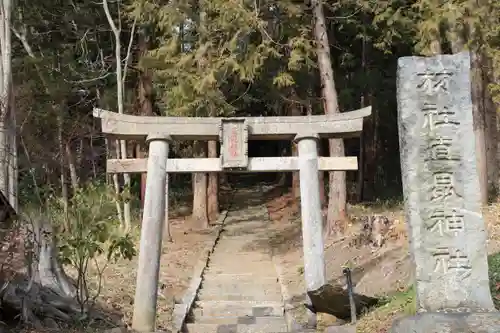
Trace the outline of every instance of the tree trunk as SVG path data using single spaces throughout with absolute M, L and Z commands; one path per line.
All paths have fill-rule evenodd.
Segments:
M 318 66 L 319 68 L 322 86 L 322 96 L 325 102 L 325 113 L 329 115 L 339 113 L 338 98 L 334 78 L 334 74 L 330 57 L 329 43 L 323 9 L 321 0 L 311 0 L 314 22 L 314 31 L 317 47 Z M 329 172 L 329 194 L 327 222 L 325 230 L 328 235 L 332 233 L 341 231 L 342 225 L 346 219 L 346 199 L 346 177 L 344 171 Z M 344 144 L 342 139 L 331 139 L 329 142 L 329 148 L 330 156 L 345 156 L 344 149 Z
M 287 183 L 287 173 L 283 172 L 277 174 L 277 187 L 285 187 Z M 287 150 L 286 144 L 286 142 L 284 146 L 283 142 L 285 141 L 281 141 L 279 145 L 280 149 L 279 147 L 280 151 L 279 156 L 283 157 L 287 156 L 288 148 Z
M 22 314 L 23 321 L 41 329 L 40 315 L 68 322 L 77 314 L 82 315 L 82 310 L 87 311 L 86 306 L 75 303 L 75 298 L 78 294 L 74 283 L 69 279 L 62 266 L 58 261 L 57 248 L 52 226 L 47 218 L 38 216 L 35 220 L 27 221 L 24 225 L 28 228 L 27 233 L 29 237 L 24 241 L 28 264 L 28 276 L 18 275 L 14 281 L 1 281 L 4 287 L 0 292 L 3 309 L 11 309 Z M 88 295 L 82 295 L 83 299 Z
M 323 171 L 319 171 L 318 175 L 319 179 L 320 190 L 320 201 L 323 209 L 323 206 L 324 208 L 326 202 L 325 197 L 325 174 Z M 306 110 L 306 114 L 309 116 L 313 116 L 313 108 L 311 100 L 313 99 L 312 89 L 308 89 L 308 98 Z M 322 148 L 321 139 L 318 144 L 318 156 L 323 156 L 322 153 Z
M 294 171 L 293 173 L 292 171 L 292 194 L 293 198 L 299 198 L 300 196 L 300 180 L 299 173 L 298 171 Z M 291 155 L 297 157 L 298 155 L 298 149 L 297 144 L 293 141 L 291 141 Z
M 432 55 L 442 54 L 441 40 L 439 32 L 437 32 L 434 37 L 431 41 L 429 45 L 429 50 Z
M 131 228 L 131 205 L 130 201 L 131 187 L 131 179 L 130 174 L 124 172 L 124 189 L 127 193 L 125 198 L 122 198 L 124 203 L 123 209 L 124 213 L 123 215 L 124 227 L 125 232 L 129 232 Z M 126 160 L 127 156 L 127 146 L 125 140 L 120 140 L 121 158 Z
M 209 227 L 207 204 L 207 187 L 208 183 L 207 178 L 208 178 L 206 173 L 192 173 L 193 195 L 193 200 L 192 219 L 195 225 L 201 229 L 205 229 Z M 206 142 L 202 141 L 194 141 L 194 147 L 195 157 L 200 158 L 206 157 Z
M 9 148 L 9 168 L 8 172 L 9 196 L 9 202 L 12 207 L 18 213 L 18 160 L 17 139 L 16 116 L 14 106 L 15 108 L 14 99 L 13 87 L 12 83 L 10 87 L 9 98 L 8 136 L 9 140 L 8 146 Z
M 486 113 L 484 100 L 485 98 L 485 89 L 482 65 L 484 59 L 474 45 L 471 54 L 471 93 L 473 108 L 472 107 L 476 150 L 476 156 L 479 180 L 481 203 L 485 206 L 488 202 L 488 181 L 486 131 Z M 449 25 L 449 40 L 452 52 L 456 53 L 465 49 L 465 41 L 463 40 L 461 31 L 454 25 Z M 472 40 L 476 40 L 480 37 L 476 29 L 472 27 L 470 37 Z
M 365 135 L 363 130 L 360 135 L 359 148 L 359 152 L 357 180 L 357 199 L 358 203 L 362 202 L 363 200 L 364 173 L 365 155 Z M 362 109 L 365 105 L 365 96 L 362 96 L 360 105 Z
M 93 167 L 93 157 L 91 157 L 89 161 L 85 161 L 85 153 L 86 155 L 85 147 L 86 141 L 83 136 L 78 139 L 77 143 L 76 152 L 76 157 L 73 158 L 75 166 L 75 173 L 78 184 L 78 186 L 80 182 L 84 183 L 89 177 L 89 172 L 86 167 L 85 163 L 90 163 Z M 92 137 L 92 133 L 90 133 L 90 140 Z
M 141 198 L 141 209 L 145 208 L 144 207 L 144 202 L 146 191 L 146 187 L 147 173 L 142 173 L 141 176 L 140 196 Z M 146 158 L 147 156 L 147 154 L 143 151 L 141 149 L 140 155 L 139 153 L 138 158 Z
M 96 155 L 97 157 L 96 151 L 94 145 L 94 138 L 92 133 L 89 142 L 89 147 L 92 158 L 91 157 L 92 171 L 92 176 L 93 178 L 97 178 L 97 174 Z M 105 139 L 105 151 L 106 157 L 108 154 L 108 146 L 107 139 Z M 109 184 L 108 175 L 106 175 L 106 184 Z
M 299 198 L 300 196 L 300 180 L 299 173 L 298 171 L 294 171 L 293 173 L 292 171 L 292 194 L 293 198 Z M 293 141 L 291 141 L 291 150 L 292 156 L 298 157 L 298 149 L 297 144 Z
M 64 121 L 61 110 L 55 106 L 53 106 L 58 118 L 58 135 L 59 153 L 60 175 L 61 195 L 63 203 L 64 215 L 64 224 L 65 232 L 71 232 L 68 218 L 69 198 L 67 182 L 66 171 L 66 167 L 64 142 L 63 131 Z
M 57 249 L 54 232 L 50 222 L 48 219 L 42 217 L 34 221 L 34 235 L 36 238 L 35 246 L 39 246 L 35 250 L 38 254 L 37 259 L 33 263 L 37 267 L 33 270 L 38 273 L 37 281 L 44 287 L 48 287 L 59 295 L 73 298 L 72 297 L 76 296 L 76 290 L 74 285 L 69 279 L 65 272 L 63 267 L 58 261 Z
M 476 149 L 476 155 L 478 172 L 480 187 L 481 203 L 485 206 L 488 202 L 488 182 L 487 159 L 487 154 L 485 132 L 485 110 L 483 101 L 484 91 L 481 64 L 481 57 L 479 53 L 472 51 L 471 54 L 471 77 L 472 89 L 473 121 Z
M 115 203 L 116 205 L 118 218 L 123 229 L 127 228 L 126 227 L 124 220 L 122 208 L 121 203 L 122 202 L 121 197 L 121 192 L 120 187 L 119 178 L 117 173 L 114 173 L 112 179 L 113 177 L 113 183 L 115 190 Z M 119 159 L 120 157 L 120 152 L 119 141 L 117 140 L 113 140 L 115 151 L 116 158 Z
M 141 70 L 139 77 L 138 94 L 139 114 L 143 116 L 153 116 L 153 87 L 151 71 L 143 64 L 142 58 L 146 56 L 149 45 L 146 33 L 143 29 L 139 35 L 138 43 L 139 49 L 139 59 Z M 146 181 L 146 172 L 141 175 L 141 208 L 144 204 L 144 200 Z M 146 157 L 146 152 L 147 148 L 141 144 L 141 152 L 138 158 L 142 158 Z
M 360 163 L 359 167 L 364 169 L 363 172 L 363 189 L 362 193 L 363 200 L 375 200 L 375 194 L 376 174 L 378 162 L 377 160 L 379 144 L 379 114 L 376 108 L 372 107 L 372 116 L 364 119 L 363 129 L 364 159 L 363 164 Z M 372 96 L 368 95 L 368 103 L 372 105 L 371 100 Z
M 114 36 L 115 42 L 114 46 L 116 67 L 115 69 L 117 86 L 117 98 L 118 114 L 124 114 L 124 91 L 123 93 L 126 71 L 130 54 L 130 50 L 127 50 L 125 61 L 122 68 L 122 62 L 121 54 L 122 50 L 121 43 L 121 30 L 117 28 L 110 13 L 108 5 L 108 0 L 104 0 L 102 3 L 109 24 Z M 125 232 L 129 232 L 131 228 L 131 208 L 130 204 L 131 178 L 129 173 L 123 173 L 124 181 L 124 188 L 128 195 L 124 200 L 124 210 L 123 219 Z M 127 144 L 125 140 L 120 140 L 120 156 L 123 160 L 127 158 Z M 131 43 L 134 36 L 135 22 L 134 23 L 131 34 Z M 118 8 L 118 12 L 122 9 Z
M 208 186 L 208 196 L 207 200 L 208 210 L 208 216 L 210 221 L 214 221 L 217 220 L 219 212 L 219 183 L 218 185 L 219 180 L 218 173 L 209 173 Z M 208 158 L 218 158 L 217 149 L 217 141 L 208 141 Z
M 359 153 L 357 179 L 357 191 L 356 189 L 357 199 L 358 203 L 363 201 L 364 179 L 365 140 L 365 135 L 364 130 L 360 133 L 359 149 Z M 365 38 L 363 38 L 361 48 L 362 46 L 361 55 L 361 75 L 367 78 L 366 63 L 366 56 L 367 46 Z M 367 85 L 363 85 L 363 91 L 361 91 L 360 106 L 362 108 L 366 106 Z M 367 24 L 366 19 L 364 23 Z M 366 30 L 364 33 L 366 34 Z
M 288 115 L 293 117 L 294 116 L 301 116 L 302 114 L 300 107 L 297 103 L 298 97 L 295 89 L 292 89 L 289 98 L 292 101 L 288 103 Z M 292 194 L 294 198 L 300 198 L 300 182 L 299 173 L 300 172 L 296 171 L 292 173 Z M 297 144 L 293 141 L 291 141 L 291 150 L 292 156 L 298 156 L 298 149 Z
M 168 173 L 167 172 L 165 187 L 165 209 L 163 239 L 169 242 L 173 242 L 172 238 L 170 225 L 169 220 L 170 222 L 169 215 L 169 186 L 170 178 Z
M 498 165 L 497 151 L 498 141 L 498 132 L 497 123 L 498 119 L 497 114 L 497 109 L 492 96 L 489 86 L 490 83 L 494 82 L 493 73 L 493 69 L 491 65 L 491 60 L 483 53 L 483 76 L 484 98 L 486 133 L 486 144 L 487 142 L 486 153 L 488 180 L 489 185 L 488 192 L 494 196 L 498 195 L 498 180 L 499 174 L 497 165 Z
M 78 188 L 79 184 L 75 159 L 72 150 L 71 146 L 69 142 L 66 142 L 65 147 L 65 151 L 68 163 L 72 188 L 74 191 Z
M 12 5 L 11 0 L 2 0 L 1 6 L 0 45 L 0 50 L 1 62 L 0 67 L 1 71 L 0 84 L 0 164 L 0 189 L 9 200 L 9 202 L 15 209 L 17 206 L 17 195 L 11 194 L 11 190 L 17 191 L 17 185 L 10 184 L 8 180 L 14 180 L 15 175 L 11 174 L 14 170 L 12 163 L 15 162 L 12 153 L 14 148 L 15 140 L 11 135 L 15 135 L 15 131 L 12 127 L 14 118 L 13 111 L 12 86 L 12 76 L 11 53 L 12 49 L 11 42 L 11 17 Z

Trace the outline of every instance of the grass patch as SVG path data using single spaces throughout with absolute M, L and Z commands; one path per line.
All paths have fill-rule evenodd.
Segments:
M 383 333 L 388 331 L 392 323 L 397 317 L 415 314 L 416 310 L 415 297 L 415 290 L 412 286 L 402 292 L 398 292 L 391 296 L 383 298 L 377 308 L 360 318 L 357 328 L 357 333 Z
M 387 332 L 395 319 L 401 316 L 406 316 L 416 314 L 415 293 L 413 286 L 406 290 L 397 293 L 390 297 L 383 298 L 380 303 L 375 309 L 361 318 L 358 325 L 357 333 L 383 333 Z M 500 309 L 500 253 L 496 253 L 488 257 L 490 286 L 493 300 L 497 309 Z
M 489 273 L 490 286 L 493 299 L 496 309 L 500 308 L 500 253 L 496 253 L 488 257 Z

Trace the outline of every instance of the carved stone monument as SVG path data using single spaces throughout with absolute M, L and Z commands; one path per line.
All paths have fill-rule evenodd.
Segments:
M 405 206 L 410 242 L 411 255 L 415 266 L 415 281 L 418 316 L 395 321 L 391 332 L 454 332 L 476 332 L 469 327 L 467 318 L 472 318 L 471 313 L 480 313 L 490 319 L 490 328 L 484 327 L 482 332 L 500 332 L 500 316 L 495 311 L 489 288 L 485 225 L 481 213 L 479 183 L 477 173 L 472 111 L 469 52 L 431 57 L 403 57 L 398 60 L 398 115 L 401 162 Z M 449 331 L 448 323 L 462 323 Z

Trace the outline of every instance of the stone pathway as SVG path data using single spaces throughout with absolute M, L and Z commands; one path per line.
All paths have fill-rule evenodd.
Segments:
M 249 207 L 238 211 L 230 211 L 225 221 L 225 225 L 215 248 L 209 259 L 209 264 L 204 274 L 201 286 L 185 327 L 185 332 L 194 333 L 271 333 L 288 332 L 284 316 L 284 307 L 282 294 L 276 271 L 271 258 L 271 251 L 267 236 L 269 219 L 266 207 L 259 204 L 252 206 L 252 199 L 237 194 L 234 199 L 238 206 L 243 204 L 237 200 L 248 200 Z M 261 191 L 256 192 L 262 196 Z

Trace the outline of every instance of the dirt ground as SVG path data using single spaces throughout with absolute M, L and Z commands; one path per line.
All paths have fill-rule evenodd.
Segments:
M 353 222 L 348 226 L 344 237 L 337 239 L 328 239 L 326 243 L 325 258 L 327 266 L 327 276 L 329 281 L 343 283 L 342 268 L 347 266 L 351 268 L 356 292 L 374 296 L 395 295 L 395 301 L 374 310 L 359 319 L 358 333 L 385 333 L 395 317 L 412 311 L 411 295 L 406 291 L 411 282 L 411 264 L 409 258 L 404 219 L 400 208 L 381 205 L 376 207 L 353 206 L 348 209 Z M 211 231 L 201 232 L 195 230 L 188 218 L 178 217 L 171 220 L 172 243 L 164 242 L 160 276 L 161 290 L 158 301 L 158 330 L 169 329 L 171 325 L 171 316 L 174 300 L 181 298 L 188 285 L 194 266 Z M 304 293 L 300 212 L 297 203 L 289 194 L 275 196 L 267 202 L 268 209 L 272 223 L 269 230 L 269 236 L 277 259 L 283 269 L 284 281 L 292 297 L 293 315 L 300 320 L 305 321 L 305 310 L 303 306 Z M 137 257 L 130 261 L 124 260 L 109 266 L 104 275 L 101 295 L 98 299 L 99 305 L 105 310 L 118 316 L 117 320 L 130 325 L 132 314 L 137 262 Z M 355 222 L 355 217 L 376 213 L 387 215 L 393 222 L 393 226 L 388 235 L 386 244 L 382 248 L 375 250 L 368 246 L 357 246 L 351 242 L 359 232 L 359 224 Z M 488 249 L 490 253 L 500 252 L 500 203 L 493 203 L 484 210 L 489 234 Z M 41 330 L 24 330 L 16 329 L 15 332 L 23 332 L 40 333 L 65 331 L 78 333 L 89 332 L 88 328 L 71 328 L 51 324 L 52 328 Z M 319 316 L 319 333 L 327 326 L 335 324 L 336 318 L 329 316 Z M 21 259 L 12 267 L 21 270 L 24 264 Z M 7 253 L 6 248 L 2 248 L 2 255 Z M 1 262 L 7 262 L 6 258 L 0 257 Z M 135 238 L 138 242 L 139 236 L 137 231 Z
M 354 221 L 361 215 L 380 214 L 387 216 L 394 223 L 386 238 L 386 244 L 379 249 L 374 249 L 367 245 L 356 246 L 353 242 L 359 233 L 359 223 L 351 222 L 344 233 L 345 237 L 327 240 L 325 246 L 325 258 L 328 282 L 345 284 L 342 272 L 343 267 L 351 267 L 352 277 L 356 292 L 371 296 L 393 297 L 394 301 L 361 317 L 358 323 L 358 333 L 385 333 L 394 319 L 398 316 L 413 311 L 411 295 L 406 292 L 412 281 L 412 272 L 402 208 L 380 205 L 375 207 L 356 206 L 349 207 L 350 218 Z M 292 300 L 294 317 L 300 322 L 306 323 L 305 309 L 302 305 L 305 297 L 304 293 L 303 260 L 299 206 L 289 193 L 268 201 L 268 208 L 273 224 L 273 230 L 270 235 L 277 259 L 282 267 L 285 282 Z M 491 255 L 500 251 L 500 203 L 493 203 L 484 210 L 489 236 L 488 251 Z M 334 316 L 320 315 L 318 319 L 318 332 L 322 332 L 326 326 L 340 324 Z
M 193 226 L 188 218 L 179 217 L 171 220 L 171 231 L 173 242 L 163 242 L 160 278 L 161 291 L 158 298 L 158 316 L 157 324 L 159 330 L 169 329 L 171 324 L 171 314 L 175 299 L 181 298 L 190 281 L 192 271 L 212 230 L 202 232 L 193 230 Z M 114 264 L 110 264 L 103 274 L 101 295 L 98 299 L 98 307 L 103 309 L 104 314 L 111 315 L 114 323 L 104 323 L 107 327 L 114 326 L 119 322 L 129 325 L 131 324 L 136 279 L 137 255 L 132 261 L 122 260 Z M 27 329 L 21 330 L 17 327 L 13 332 L 26 332 L 34 333 L 59 332 L 62 327 L 52 322 L 46 329 Z M 64 327 L 67 332 L 95 332 L 88 328 Z M 22 260 L 16 260 L 16 269 L 22 271 L 24 266 Z M 139 244 L 139 235 L 136 231 L 137 249 Z M 0 258 L 4 263 L 6 258 Z
M 185 290 L 188 286 L 191 278 L 192 271 L 203 249 L 211 231 L 202 232 L 193 230 L 193 226 L 188 218 L 178 218 L 171 221 L 171 231 L 173 242 L 163 242 L 160 277 L 160 291 L 158 299 L 158 307 L 157 326 L 158 330 L 170 329 L 171 321 L 171 313 L 173 309 L 175 299 L 181 299 Z M 132 262 L 122 261 L 110 267 L 104 279 L 101 301 L 123 314 L 123 323 L 131 324 L 136 279 L 137 255 Z

